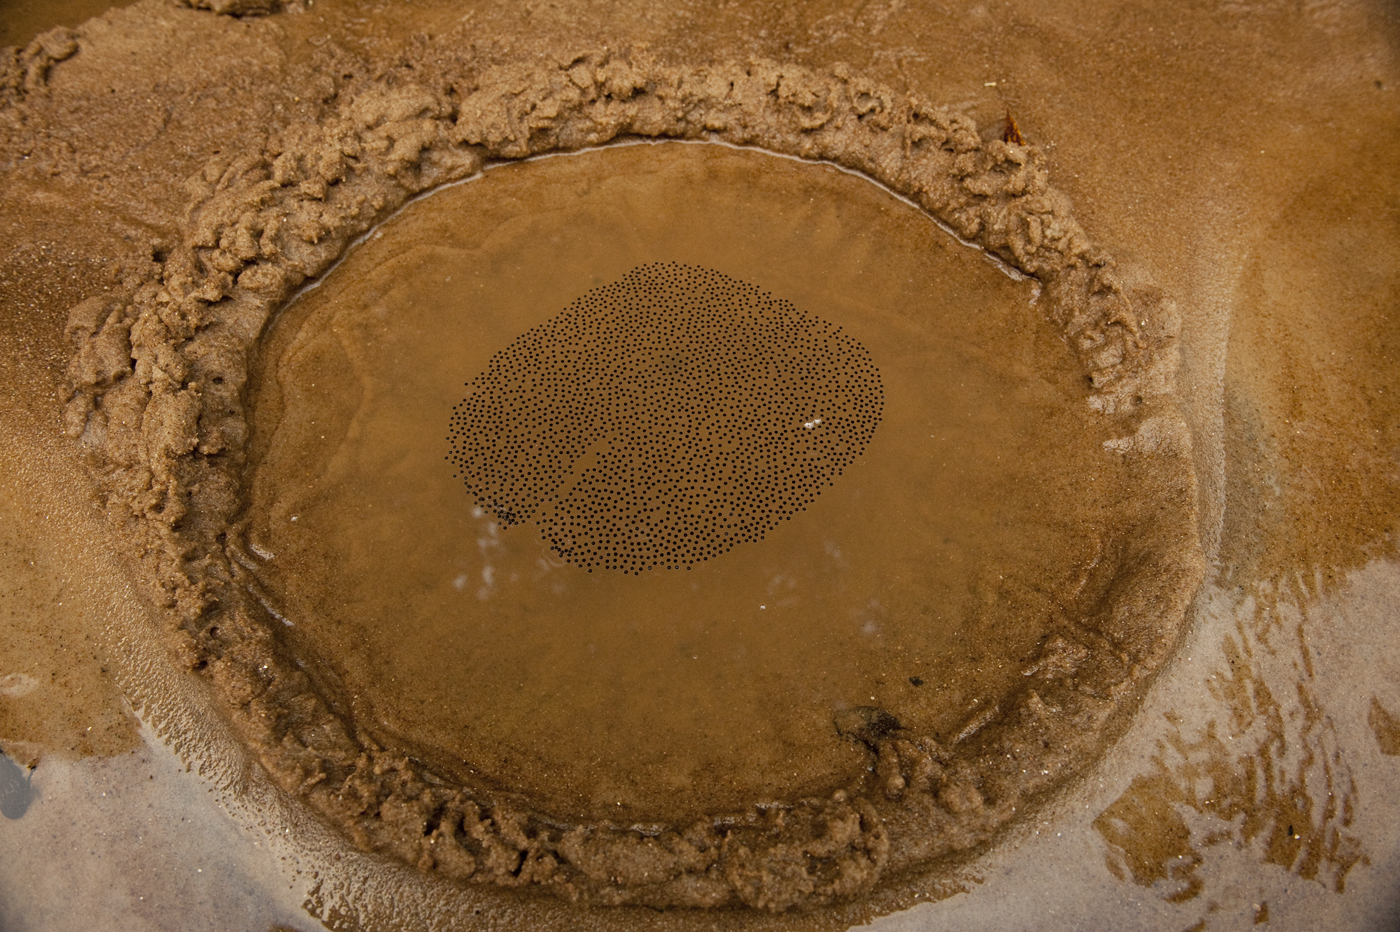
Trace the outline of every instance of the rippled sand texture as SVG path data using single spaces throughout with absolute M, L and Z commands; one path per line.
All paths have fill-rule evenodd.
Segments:
M 0 275 L 6 529 L 0 650 L 0 743 L 14 763 L 0 778 L 5 823 L 0 921 L 6 928 L 79 928 L 114 915 L 130 928 L 314 926 L 300 904 L 347 927 L 425 926 L 434 907 L 413 876 L 349 857 L 335 874 L 315 874 L 317 827 L 298 823 L 242 765 L 227 734 L 198 716 L 198 688 L 169 671 L 133 588 L 109 559 L 81 469 L 57 429 L 67 308 L 107 288 L 109 257 L 162 256 L 173 244 L 186 202 L 183 184 L 217 150 L 257 149 L 269 127 L 315 117 L 339 97 L 427 65 L 436 40 L 472 48 L 483 62 L 642 40 L 663 56 L 732 60 L 757 55 L 823 68 L 841 60 L 876 80 L 960 107 L 990 128 L 1012 115 L 1029 142 L 1048 148 L 1053 179 L 1097 241 L 1172 297 L 1183 312 L 1186 376 L 1212 575 L 1194 610 L 1191 641 L 1107 761 L 1014 839 L 938 890 L 920 885 L 794 923 L 844 927 L 936 891 L 953 896 L 879 921 L 885 928 L 1078 926 L 1086 928 L 1394 928 L 1400 830 L 1396 634 L 1396 377 L 1400 148 L 1394 15 L 1382 4 L 1228 5 L 1213 10 L 1049 5 L 724 7 L 448 6 L 315 3 L 308 11 L 237 20 L 150 1 L 20 51 L 4 84 Z M 125 692 L 180 755 L 212 761 L 205 773 L 238 818 L 227 822 L 149 729 L 142 735 L 122 708 Z M 436 923 L 472 927 L 478 903 L 457 901 Z M 596 921 L 660 922 L 621 912 Z

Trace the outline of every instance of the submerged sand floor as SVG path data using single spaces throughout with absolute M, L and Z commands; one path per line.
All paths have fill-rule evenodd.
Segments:
M 150 0 L 29 48 L 0 131 L 0 413 L 5 425 L 0 533 L 0 742 L 11 762 L 0 773 L 0 927 L 178 929 L 317 928 L 475 928 L 510 920 L 510 904 L 429 887 L 413 872 L 345 851 L 330 869 L 325 831 L 286 805 L 205 711 L 199 688 L 176 675 L 124 570 L 106 555 L 105 526 L 71 446 L 58 432 L 68 307 L 106 288 L 108 261 L 146 242 L 169 249 L 187 199 L 183 185 L 216 151 L 257 147 L 270 125 L 313 117 L 340 89 L 408 73 L 446 35 L 487 62 L 645 41 L 656 54 L 702 61 L 767 57 L 821 69 L 843 61 L 862 74 L 998 125 L 1010 114 L 1029 141 L 1048 150 L 1052 177 L 1094 239 L 1176 301 L 1184 320 L 1184 386 L 1195 436 L 1204 544 L 1213 561 L 1181 655 L 1153 689 L 1126 735 L 1089 775 L 938 890 L 940 902 L 905 910 L 911 893 L 894 891 L 801 921 L 725 914 L 725 924 L 840 927 L 875 920 L 876 928 L 1396 928 L 1400 919 L 1400 575 L 1394 540 L 1400 505 L 1400 205 L 1394 179 L 1400 176 L 1400 26 L 1387 4 L 1227 5 L 1217 9 L 1051 4 L 805 6 L 777 12 L 762 4 L 639 6 L 316 2 L 273 17 L 233 19 Z M 590 911 L 594 926 L 687 924 L 685 918 Z M 561 904 L 545 917 L 560 926 L 579 919 Z

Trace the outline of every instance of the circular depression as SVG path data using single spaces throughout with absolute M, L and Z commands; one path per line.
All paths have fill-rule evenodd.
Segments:
M 335 669 L 363 724 L 457 778 L 519 793 L 561 816 L 670 821 L 839 788 L 861 776 L 869 750 L 840 726 L 843 711 L 874 708 L 903 727 L 946 741 L 1018 686 L 1062 606 L 1072 604 L 1120 523 L 1133 475 L 1090 408 L 1077 361 L 1032 305 L 1036 292 L 868 181 L 829 168 L 717 147 L 676 144 L 617 148 L 501 168 L 410 206 L 283 315 L 268 340 L 253 396 L 252 506 L 247 532 L 256 578 L 303 651 Z M 660 499 L 681 496 L 742 456 L 745 439 L 771 460 L 743 483 L 730 477 L 732 521 L 795 486 L 790 517 L 702 562 L 635 570 L 573 563 L 530 515 L 465 488 L 457 472 L 472 469 L 530 499 L 538 486 L 604 473 L 590 510 L 621 536 L 638 509 L 615 488 L 644 484 Z M 705 290 L 724 287 L 737 316 L 778 296 L 813 329 L 848 340 L 868 398 L 840 384 L 841 349 L 781 339 L 784 317 L 743 330 Z M 790 461 L 861 412 L 861 447 L 842 468 L 811 476 Z M 718 339 L 687 340 L 672 321 L 697 290 L 699 324 L 724 322 Z M 659 542 L 695 550 L 688 526 L 658 526 Z M 534 336 L 528 368 L 502 374 L 523 334 Z M 691 292 L 676 285 L 652 263 L 683 263 Z M 454 422 L 454 450 L 474 450 L 479 462 L 444 457 L 447 423 Z M 591 438 L 629 427 L 610 459 Z M 595 392 L 626 392 L 619 403 L 583 403 L 591 378 Z M 650 391 L 641 371 L 652 363 L 667 373 Z M 574 320 L 589 305 L 610 327 Z M 580 359 L 619 362 L 579 373 Z M 465 394 L 481 412 L 458 418 Z M 771 394 L 755 416 L 745 401 Z
M 855 78 L 763 62 L 690 68 L 608 55 L 487 72 L 448 96 L 411 85 L 368 90 L 322 121 L 275 133 L 264 152 L 218 160 L 190 183 L 195 200 L 181 243 L 126 272 L 115 292 L 74 307 L 67 429 L 90 450 L 95 474 L 188 664 L 210 678 L 236 726 L 276 780 L 342 829 L 355 844 L 455 878 L 498 886 L 538 886 L 593 903 L 783 908 L 853 897 L 886 877 L 973 850 L 1096 757 L 1171 651 L 1200 571 L 1189 438 L 1174 407 L 1175 313 L 1149 283 L 1125 280 L 1070 216 L 1034 148 L 981 137 L 970 120 Z M 570 552 L 452 476 L 443 434 L 496 356 L 577 301 L 668 262 L 721 278 L 867 351 L 884 393 L 878 426 L 802 508 L 682 569 L 585 573 Z M 475 173 L 485 161 L 599 144 L 626 135 L 715 139 L 835 162 L 879 180 L 1031 280 L 1010 276 L 907 205 L 832 169 L 717 149 L 620 149 L 506 168 L 405 210 L 293 307 L 285 299 L 414 194 Z M 441 241 L 390 232 L 444 214 L 440 205 L 509 185 L 514 176 L 529 194 L 459 209 Z M 462 283 L 444 271 L 470 254 L 496 257 Z M 382 261 L 351 289 L 357 258 L 383 245 Z M 570 208 L 584 223 L 565 239 Z

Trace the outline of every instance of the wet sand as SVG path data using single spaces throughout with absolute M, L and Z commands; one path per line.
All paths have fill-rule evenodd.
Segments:
M 1194 612 L 1191 640 L 1123 739 L 1089 777 L 960 877 L 971 892 L 881 922 L 893 928 L 949 923 L 1037 926 L 1047 913 L 1086 925 L 1226 928 L 1262 920 L 1279 927 L 1387 928 L 1396 908 L 1394 677 L 1396 422 L 1394 391 L 1397 205 L 1387 186 L 1396 161 L 1394 23 L 1360 5 L 1291 13 L 1248 7 L 1156 20 L 1140 11 L 1082 21 L 1048 11 L 879 9 L 768 21 L 737 8 L 695 30 L 688 11 L 631 16 L 620 29 L 589 11 L 478 11 L 469 24 L 486 58 L 506 56 L 500 36 L 543 47 L 563 28 L 580 41 L 638 37 L 685 55 L 763 54 L 820 65 L 837 59 L 995 124 L 1011 109 L 1025 135 L 1051 152 L 1053 175 L 1094 237 L 1167 290 L 1185 315 L 1186 369 L 1202 487 L 1203 535 L 1217 562 Z M 81 797 L 101 781 L 83 774 L 93 760 L 130 761 L 122 786 L 170 772 L 152 754 L 120 755 L 139 740 L 117 697 L 124 691 L 139 705 L 173 690 L 148 682 L 163 658 L 135 665 L 113 616 L 139 614 L 119 569 L 104 570 L 102 527 L 54 419 L 67 352 L 60 338 L 67 307 L 101 288 L 102 257 L 129 254 L 131 239 L 170 239 L 182 204 L 179 182 L 200 167 L 200 105 L 219 108 L 223 138 L 250 145 L 261 122 L 301 106 L 309 61 L 350 61 L 362 77 L 388 61 L 412 64 L 414 42 L 396 59 L 407 26 L 446 31 L 454 18 L 425 5 L 399 23 L 328 3 L 280 20 L 221 25 L 206 13 L 163 12 L 167 27 L 124 39 L 119 19 L 88 27 L 103 40 L 51 66 L 43 121 L 7 128 L 7 172 L 21 182 L 6 195 L 5 363 L 11 497 L 18 534 L 7 588 L 14 618 L 7 667 L 4 748 L 23 765 L 39 761 L 30 808 L 9 829 L 39 824 L 45 800 Z M 230 68 L 201 76 L 204 90 L 185 114 L 150 104 L 174 90 L 141 85 L 156 69 L 121 70 L 121 106 L 97 111 L 64 90 L 63 68 L 111 70 L 124 50 L 160 59 L 162 43 L 213 43 Z M 214 735 L 194 732 L 167 701 L 147 714 L 175 747 L 198 758 Z M 322 911 L 336 908 L 340 878 L 325 878 L 314 895 L 305 877 L 314 845 L 283 861 L 290 883 Z M 202 898 L 182 891 L 138 912 L 151 927 L 186 927 Z M 301 923 L 268 882 L 249 882 L 243 902 L 251 914 Z M 159 896 L 157 876 L 92 854 L 96 871 L 116 871 L 139 904 Z M 63 848 L 22 842 L 12 857 L 43 872 Z M 260 798 L 232 761 L 214 782 L 246 800 Z M 34 927 L 66 928 L 50 893 L 15 914 L 52 916 Z M 221 868 L 221 877 L 265 875 L 252 833 L 245 866 Z M 897 905 L 898 895 L 844 913 L 847 923 Z M 342 36 L 342 49 L 300 39 L 329 31 Z M 351 908 L 374 927 L 373 894 Z M 260 74 L 286 92 L 248 94 Z M 122 127 L 102 135 L 101 122 L 120 116 Z
M 504 168 L 423 201 L 393 221 L 275 324 L 254 398 L 254 475 L 248 540 L 264 590 L 312 647 L 330 658 L 372 718 L 457 772 L 461 764 L 566 811 L 655 822 L 841 784 L 865 769 L 865 749 L 832 729 L 832 709 L 873 706 L 946 742 L 984 707 L 1004 702 L 1046 636 L 1048 619 L 1126 520 L 1115 508 L 1144 479 L 1104 443 L 1117 436 L 1090 411 L 1072 355 L 1032 307 L 1034 291 L 861 178 L 759 154 L 676 144 L 630 147 Z M 545 546 L 531 521 L 509 527 L 477 505 L 443 463 L 441 431 L 468 375 L 591 287 L 605 287 L 635 264 L 675 256 L 775 288 L 799 309 L 813 309 L 880 363 L 880 418 L 867 447 L 786 519 L 724 553 L 679 567 L 629 573 L 572 565 Z M 835 420 L 841 399 L 788 416 L 801 441 Z M 689 473 L 712 458 L 685 432 L 674 455 Z M 665 450 L 672 434 L 657 430 L 632 442 Z M 703 380 L 701 357 L 686 364 L 687 381 Z M 708 412 L 692 404 L 684 419 L 703 424 Z M 743 416 L 723 408 L 716 424 Z

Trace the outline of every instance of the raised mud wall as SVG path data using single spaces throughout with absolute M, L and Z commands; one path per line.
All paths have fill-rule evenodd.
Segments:
M 636 52 L 503 67 L 441 89 L 401 83 L 365 91 L 322 123 L 296 125 L 274 136 L 261 151 L 222 156 L 191 181 L 188 218 L 175 248 L 126 267 L 119 289 L 74 307 L 67 330 L 73 346 L 65 429 L 87 449 L 94 474 L 177 638 L 182 658 L 215 682 L 237 727 L 280 783 L 344 830 L 355 844 L 449 876 L 505 886 L 538 886 L 587 902 L 695 906 L 746 905 L 772 910 L 831 901 L 868 891 L 881 877 L 981 846 L 1036 798 L 1085 767 L 1170 653 L 1201 574 L 1188 435 L 1174 405 L 1177 317 L 1154 289 L 1128 290 L 1049 183 L 1043 154 L 1035 148 L 984 136 L 964 117 L 865 81 L 841 68 L 823 75 L 768 61 L 680 68 Z M 300 284 L 325 272 L 356 239 L 421 192 L 474 175 L 490 162 L 639 138 L 711 140 L 830 162 L 862 173 L 918 205 L 960 237 L 1043 284 L 1040 304 L 1082 362 L 1093 406 L 1122 426 L 1121 455 L 1139 458 L 1163 494 L 1142 502 L 1140 526 L 1109 556 L 1116 573 L 1086 617 L 1068 619 L 1025 673 L 1025 689 L 945 745 L 859 709 L 840 728 L 870 750 L 869 778 L 821 798 L 763 801 L 689 825 L 567 824 L 505 794 L 448 784 L 403 754 L 359 733 L 321 670 L 298 663 L 239 583 L 236 539 L 248 430 L 243 388 L 264 327 Z M 5 78 L 12 95 L 68 48 L 40 46 Z

